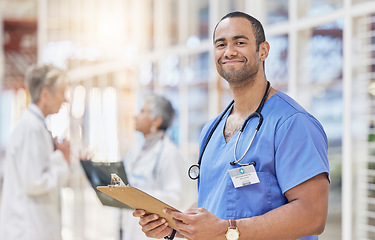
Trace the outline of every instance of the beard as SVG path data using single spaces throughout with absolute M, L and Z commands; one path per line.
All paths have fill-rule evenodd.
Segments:
M 239 84 L 242 86 L 243 84 L 248 85 L 246 84 L 251 84 L 254 80 L 254 78 L 257 74 L 259 70 L 260 61 L 256 61 L 252 64 L 247 64 L 248 62 L 246 58 L 244 58 L 244 64 L 241 68 L 237 69 L 225 70 L 222 63 L 221 64 L 221 60 L 219 60 L 217 65 L 218 65 L 217 69 L 220 76 L 226 80 L 229 84 Z

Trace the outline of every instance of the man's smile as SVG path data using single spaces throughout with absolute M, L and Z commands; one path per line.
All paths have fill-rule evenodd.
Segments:
M 245 60 L 244 59 L 240 59 L 236 58 L 237 59 L 230 59 L 220 60 L 219 63 L 224 66 L 225 64 L 225 66 L 229 66 L 241 64 L 244 64 Z

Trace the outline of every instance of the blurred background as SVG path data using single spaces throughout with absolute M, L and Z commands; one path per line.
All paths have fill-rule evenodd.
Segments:
M 134 116 L 138 110 L 143 94 L 153 91 L 165 95 L 173 104 L 178 114 L 170 134 L 191 163 L 196 163 L 198 152 L 198 137 L 203 124 L 222 110 L 232 100 L 227 85 L 217 74 L 212 55 L 212 30 L 219 19 L 230 11 L 241 10 L 253 15 L 263 23 L 271 49 L 266 64 L 266 74 L 273 87 L 291 95 L 318 119 L 323 125 L 329 138 L 329 157 L 331 173 L 329 212 L 326 229 L 321 238 L 325 240 L 354 239 L 375 239 L 375 0 L 141 0 L 0 0 L 0 96 L 0 177 L 4 148 L 11 130 L 21 113 L 28 105 L 28 95 L 24 83 L 24 72 L 31 63 L 51 63 L 69 71 L 70 81 L 67 97 L 70 103 L 65 103 L 59 113 L 50 117 L 48 122 L 54 136 L 69 139 L 72 147 L 73 175 L 70 186 L 63 191 L 63 240 L 109 240 L 116 239 L 118 218 L 117 209 L 101 205 L 85 176 L 79 163 L 79 153 L 83 148 L 91 151 L 97 161 L 120 161 L 137 137 L 134 131 Z

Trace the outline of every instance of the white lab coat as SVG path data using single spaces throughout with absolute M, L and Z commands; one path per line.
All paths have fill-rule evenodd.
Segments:
M 2 197 L 0 213 L 0 240 L 61 240 L 61 222 L 60 187 L 65 184 L 69 173 L 69 168 L 61 151 L 54 151 L 52 136 L 46 128 L 44 124 L 44 118 L 39 108 L 32 103 L 29 108 L 23 113 L 8 142 L 6 150 L 6 155 L 4 165 L 4 173 Z
M 159 132 L 146 138 L 145 145 L 135 147 L 129 152 L 124 160 L 125 168 L 130 186 L 136 187 L 180 210 L 184 210 L 191 206 L 192 202 L 187 201 L 192 191 L 187 172 L 187 161 L 180 155 L 178 147 L 173 143 L 167 135 L 162 132 Z M 142 231 L 138 223 L 139 219 L 132 216 L 133 210 L 124 210 L 122 213 L 122 228 L 123 240 L 137 240 L 148 239 Z M 141 149 L 147 146 L 146 149 Z

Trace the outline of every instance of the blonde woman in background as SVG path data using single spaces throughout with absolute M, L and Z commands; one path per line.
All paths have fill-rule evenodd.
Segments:
M 40 66 L 34 66 L 26 73 L 26 84 L 30 93 L 32 103 L 22 116 L 13 131 L 7 145 L 3 173 L 3 184 L 0 217 L 0 240 L 61 240 L 61 220 L 60 189 L 66 182 L 69 172 L 70 145 L 66 142 L 59 143 L 53 139 L 45 124 L 45 119 L 48 115 L 57 113 L 65 99 L 64 95 L 67 84 L 65 72 L 52 66 L 44 65 Z

